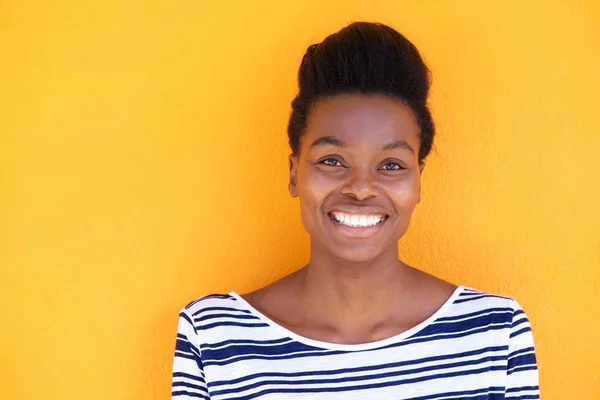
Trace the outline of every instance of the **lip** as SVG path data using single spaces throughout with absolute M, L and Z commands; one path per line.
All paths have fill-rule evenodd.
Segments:
M 388 214 L 383 212 L 379 209 L 371 207 L 337 207 L 331 210 L 327 213 L 330 214 L 333 212 L 336 212 L 352 214 L 356 214 L 377 215 L 385 215 L 387 218 Z
M 345 210 L 344 211 L 336 209 L 332 212 L 340 212 L 356 214 L 368 214 L 385 215 L 385 219 L 381 222 L 374 226 L 364 227 L 352 227 L 344 225 L 336 221 L 332 216 L 331 212 L 327 213 L 328 218 L 331 222 L 336 230 L 345 236 L 353 238 L 367 238 L 376 234 L 379 232 L 389 219 L 389 215 L 380 212 L 363 209 L 354 212 Z

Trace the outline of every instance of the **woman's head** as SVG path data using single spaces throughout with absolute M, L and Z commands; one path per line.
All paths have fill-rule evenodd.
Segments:
M 313 251 L 349 261 L 367 262 L 382 256 L 397 257 L 397 242 L 407 229 L 415 206 L 420 200 L 420 175 L 424 165 L 423 160 L 430 150 L 433 137 L 433 123 L 426 103 L 429 89 L 429 73 L 415 47 L 397 32 L 383 25 L 364 23 L 355 23 L 330 36 L 318 45 L 309 47 L 300 67 L 299 78 L 300 91 L 292 103 L 293 110 L 288 129 L 292 151 L 290 158 L 290 193 L 300 198 L 302 221 L 310 235 Z
M 288 129 L 289 143 L 293 154 L 297 154 L 300 149 L 301 138 L 305 131 L 308 117 L 315 103 L 324 98 L 342 94 L 378 94 L 390 96 L 408 105 L 414 114 L 420 129 L 419 161 L 423 161 L 430 152 L 435 132 L 431 114 L 427 104 L 430 85 L 430 74 L 416 47 L 402 35 L 386 25 L 366 22 L 356 22 L 329 36 L 320 43 L 309 46 L 302 60 L 298 75 L 299 93 L 292 102 L 292 113 L 289 120 Z

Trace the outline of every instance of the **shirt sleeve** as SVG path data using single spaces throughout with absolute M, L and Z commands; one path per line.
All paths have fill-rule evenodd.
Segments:
M 185 309 L 182 309 L 179 316 L 178 328 L 173 365 L 172 388 L 172 400 L 195 400 L 199 399 L 210 400 L 205 379 L 201 354 L 198 343 L 198 335 L 192 318 Z
M 528 317 L 518 303 L 514 301 L 513 308 L 514 312 L 512 322 L 509 340 L 509 347 L 507 377 L 506 394 L 506 399 L 514 400 L 539 399 L 539 380 L 537 363 L 531 326 Z

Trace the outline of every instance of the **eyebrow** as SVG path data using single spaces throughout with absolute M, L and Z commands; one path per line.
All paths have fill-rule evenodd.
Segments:
M 415 155 L 415 151 L 406 141 L 402 140 L 397 140 L 387 145 L 386 145 L 381 149 L 384 150 L 391 150 L 401 148 L 409 151 Z
M 311 148 L 326 144 L 331 145 L 342 148 L 346 147 L 346 143 L 339 139 L 333 136 L 325 136 L 316 140 L 311 144 Z
M 348 145 L 343 141 L 333 136 L 324 136 L 314 141 L 311 145 L 311 148 L 323 145 L 332 145 L 337 147 L 344 148 Z M 404 149 L 409 151 L 415 155 L 415 150 L 406 141 L 402 140 L 397 140 L 382 147 L 383 151 L 398 149 Z

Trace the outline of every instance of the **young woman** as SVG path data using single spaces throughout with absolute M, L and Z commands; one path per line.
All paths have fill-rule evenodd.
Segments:
M 299 93 L 293 101 L 288 133 L 292 153 L 290 157 L 289 192 L 300 200 L 302 222 L 310 237 L 310 264 L 267 287 L 245 295 L 234 293 L 203 296 L 181 310 L 175 355 L 172 394 L 174 399 L 399 399 L 539 399 L 537 368 L 530 323 L 516 300 L 453 285 L 403 263 L 398 258 L 398 241 L 407 230 L 414 207 L 420 202 L 420 179 L 435 133 L 427 101 L 430 84 L 428 70 L 414 45 L 393 29 L 382 24 L 354 23 L 307 49 L 299 70 Z

